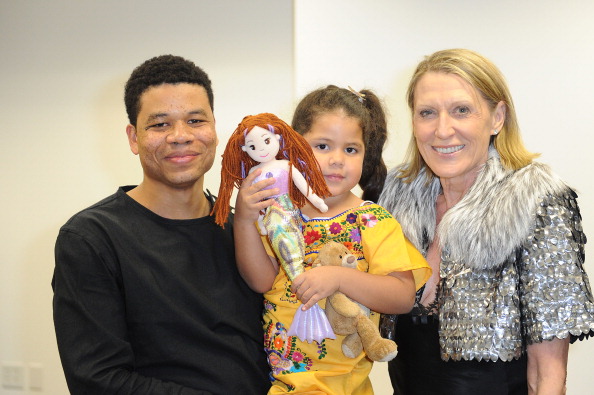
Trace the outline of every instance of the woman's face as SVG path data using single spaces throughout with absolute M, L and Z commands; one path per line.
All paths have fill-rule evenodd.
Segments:
M 437 72 L 428 72 L 419 79 L 414 91 L 413 131 L 419 151 L 429 168 L 444 182 L 466 188 L 472 185 L 480 168 L 487 161 L 490 137 L 503 126 L 505 115 L 505 106 L 501 101 L 494 111 L 490 111 L 488 104 L 476 89 L 456 75 Z

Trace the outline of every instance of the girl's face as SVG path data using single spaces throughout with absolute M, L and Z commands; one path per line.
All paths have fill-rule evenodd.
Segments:
M 343 109 L 323 114 L 313 120 L 311 128 L 304 136 L 310 145 L 320 166 L 328 187 L 333 197 L 350 195 L 350 191 L 358 184 L 361 176 L 365 150 L 362 131 L 358 118 L 347 116 Z
M 256 126 L 245 136 L 245 144 L 242 148 L 253 160 L 264 163 L 275 159 L 276 156 L 279 151 L 279 142 L 280 136 L 268 130 L 258 126 Z

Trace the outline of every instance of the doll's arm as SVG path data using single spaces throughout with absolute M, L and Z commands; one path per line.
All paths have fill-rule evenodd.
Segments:
M 294 168 L 292 172 L 292 181 L 296 186 L 311 203 L 314 206 L 321 212 L 327 212 L 328 208 L 323 199 L 313 192 L 309 187 L 306 180 L 301 173 Z
M 278 272 L 278 265 L 275 259 L 267 254 L 262 242 L 258 229 L 254 224 L 259 218 L 259 213 L 271 205 L 273 201 L 267 198 L 279 192 L 277 188 L 262 190 L 274 183 L 274 179 L 266 179 L 253 184 L 254 179 L 260 174 L 262 170 L 255 170 L 244 179 L 237 196 L 233 229 L 234 233 L 236 262 L 240 273 L 248 285 L 256 292 L 264 293 L 271 289 L 274 280 Z

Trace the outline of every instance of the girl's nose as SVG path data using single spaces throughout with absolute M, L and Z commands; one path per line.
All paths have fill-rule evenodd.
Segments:
M 338 152 L 335 152 L 330 154 L 329 164 L 332 166 L 342 166 L 344 162 L 344 156 L 342 153 Z

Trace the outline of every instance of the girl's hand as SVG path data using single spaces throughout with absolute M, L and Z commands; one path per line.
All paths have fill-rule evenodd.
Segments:
M 320 266 L 309 270 L 296 277 L 293 281 L 291 289 L 296 295 L 299 300 L 303 303 L 302 309 L 306 310 L 315 305 L 318 301 L 327 297 L 340 289 L 340 275 L 342 267 L 334 266 Z
M 255 178 L 261 174 L 262 170 L 258 169 L 248 175 L 243 181 L 239 189 L 235 205 L 235 215 L 234 222 L 246 222 L 253 223 L 259 220 L 260 211 L 265 209 L 272 205 L 274 201 L 270 197 L 279 193 L 279 189 L 275 188 L 264 190 L 264 188 L 274 184 L 275 178 L 270 178 L 254 183 Z

